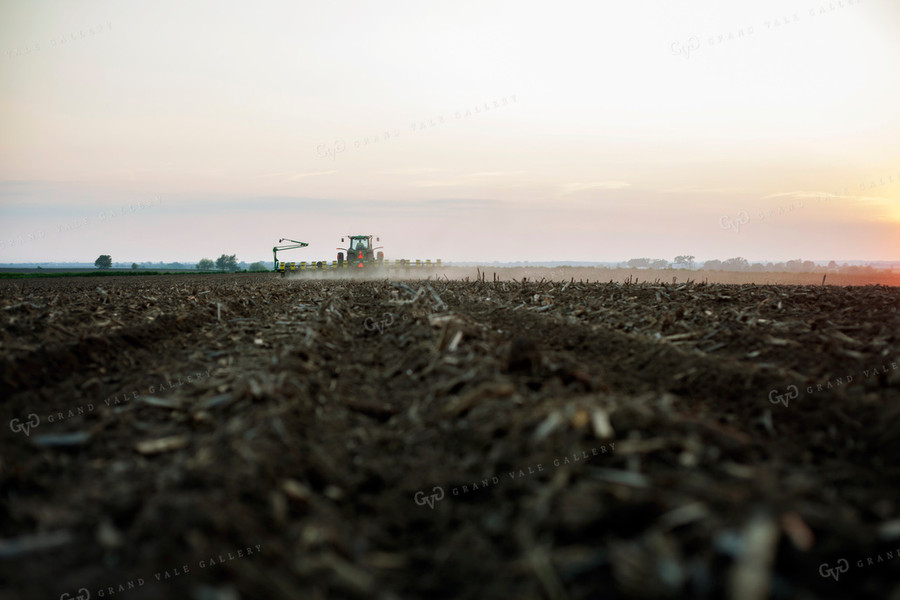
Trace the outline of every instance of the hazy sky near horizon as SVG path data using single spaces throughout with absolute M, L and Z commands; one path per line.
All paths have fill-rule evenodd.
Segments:
M 0 262 L 89 261 L 108 253 L 117 261 L 193 261 L 226 253 L 247 261 L 271 259 L 271 247 L 282 237 L 309 242 L 311 247 L 283 254 L 286 260 L 333 259 L 342 235 L 379 234 L 388 258 L 442 258 L 446 260 L 622 260 L 644 256 L 672 260 L 676 255 L 757 260 L 900 259 L 900 3 L 888 0 L 718 2 L 714 0 L 607 2 L 303 2 L 274 0 L 251 3 L 64 1 L 0 0 Z

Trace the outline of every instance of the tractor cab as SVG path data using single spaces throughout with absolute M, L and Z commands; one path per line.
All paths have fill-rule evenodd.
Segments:
M 356 237 L 351 239 L 350 249 L 351 253 L 360 252 L 368 253 L 370 246 L 370 237 Z
M 338 266 L 342 267 L 345 260 L 354 268 L 362 268 L 376 264 L 382 264 L 384 256 L 382 252 L 378 252 L 376 257 L 375 250 L 382 247 L 373 247 L 373 236 L 369 235 L 357 235 L 353 236 L 346 236 L 348 240 L 348 248 L 336 248 L 340 251 L 337 255 Z M 345 243 L 345 238 L 341 238 L 341 242 Z M 381 241 L 376 236 L 375 241 Z

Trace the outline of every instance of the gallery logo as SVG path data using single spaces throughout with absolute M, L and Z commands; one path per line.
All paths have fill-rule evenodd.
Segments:
M 771 390 L 768 397 L 770 402 L 774 404 L 782 403 L 785 407 L 789 407 L 789 400 L 796 399 L 799 395 L 799 389 L 794 385 L 789 385 L 784 394 L 778 394 L 778 390 L 776 389 Z
M 828 563 L 824 563 L 820 565 L 819 572 L 820 576 L 825 577 L 831 576 L 838 582 L 840 574 L 845 573 L 849 570 L 849 562 L 845 559 L 839 559 L 836 566 L 830 569 Z
M 32 413 L 28 415 L 28 419 L 24 424 L 17 418 L 12 419 L 9 425 L 12 432 L 23 432 L 26 436 L 30 436 L 30 429 L 35 428 L 40 424 L 40 419 L 37 414 Z
M 689 59 L 692 52 L 697 51 L 700 47 L 700 41 L 698 37 L 694 36 L 688 39 L 687 43 L 683 45 L 682 43 L 677 41 L 672 43 L 671 48 L 671 53 L 677 56 L 681 55 L 688 59 Z
M 422 506 L 427 503 L 430 508 L 434 509 L 435 502 L 444 499 L 444 489 L 439 486 L 434 486 L 432 494 L 427 496 L 421 491 L 417 492 L 414 497 L 416 504 Z
M 750 219 L 747 212 L 742 210 L 738 214 L 736 218 L 732 219 L 727 216 L 722 216 L 719 222 L 721 228 L 727 230 L 732 229 L 738 234 L 741 226 L 748 224 Z

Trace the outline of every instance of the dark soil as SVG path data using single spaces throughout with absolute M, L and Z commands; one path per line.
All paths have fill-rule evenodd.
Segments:
M 535 282 L 284 280 L 274 275 L 0 281 L 0 412 L 6 433 L 0 436 L 0 599 L 25 598 L 383 598 L 900 598 L 900 311 L 900 288 L 863 287 Z

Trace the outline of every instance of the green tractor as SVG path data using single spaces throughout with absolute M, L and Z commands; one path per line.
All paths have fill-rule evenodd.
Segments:
M 343 267 L 345 261 L 348 262 L 350 267 L 359 269 L 371 266 L 379 266 L 383 265 L 384 257 L 384 253 L 380 251 L 376 253 L 383 246 L 373 247 L 373 236 L 369 235 L 356 235 L 346 237 L 350 240 L 347 248 L 338 248 L 337 260 L 339 268 Z M 376 242 L 380 241 L 379 237 L 374 238 Z M 345 243 L 345 238 L 341 238 L 341 242 Z

